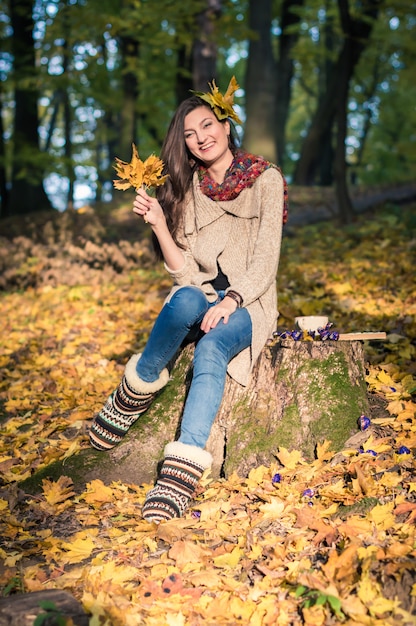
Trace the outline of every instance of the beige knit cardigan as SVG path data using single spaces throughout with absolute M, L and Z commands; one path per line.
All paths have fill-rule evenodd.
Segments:
M 266 342 L 275 329 L 278 315 L 277 306 L 276 277 L 280 254 L 284 192 L 282 174 L 273 166 L 262 173 L 251 188 L 245 189 L 233 201 L 213 201 L 201 192 L 197 174 L 194 174 L 193 184 L 185 200 L 183 225 L 177 239 L 185 247 L 185 264 L 180 270 L 174 271 L 164 265 L 175 282 L 167 301 L 179 287 L 193 285 L 201 288 L 210 302 L 216 301 L 217 295 L 211 284 L 217 273 L 217 261 L 230 282 L 230 288 L 241 295 L 252 322 L 252 345 L 234 357 L 228 365 L 228 374 L 241 385 L 248 385 L 252 368 Z

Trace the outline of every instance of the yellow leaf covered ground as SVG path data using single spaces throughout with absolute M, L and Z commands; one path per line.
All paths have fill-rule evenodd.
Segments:
M 91 482 L 77 495 L 68 477 L 43 482 L 43 495 L 27 498 L 19 488 L 20 482 L 55 459 L 64 459 L 88 445 L 85 426 L 121 377 L 122 368 L 116 360 L 141 348 L 160 306 L 166 282 L 165 274 L 138 268 L 99 284 L 45 286 L 1 294 L 0 378 L 1 426 L 0 455 L 0 586 L 3 595 L 53 588 L 69 590 L 93 616 L 91 624 L 104 626 L 223 625 L 249 624 L 256 626 L 334 625 L 403 626 L 415 624 L 416 584 L 415 371 L 416 304 L 414 219 L 411 210 L 400 212 L 391 208 L 345 229 L 323 224 L 286 231 L 279 277 L 280 329 L 292 329 L 295 315 L 328 314 L 339 332 L 386 330 L 387 340 L 365 346 L 369 361 L 367 383 L 374 412 L 368 438 L 361 450 L 352 447 L 335 456 L 329 442 L 321 442 L 315 460 L 308 464 L 296 451 L 276 450 L 276 462 L 270 467 L 258 467 L 246 479 L 235 475 L 213 482 L 208 475 L 185 518 L 156 526 L 143 521 L 139 512 L 149 485 Z

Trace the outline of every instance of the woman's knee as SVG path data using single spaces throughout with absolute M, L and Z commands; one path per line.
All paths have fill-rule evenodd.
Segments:
M 186 286 L 178 289 L 169 300 L 168 305 L 173 310 L 180 316 L 184 316 L 188 318 L 197 317 L 204 314 L 208 308 L 208 302 L 206 296 L 198 287 Z

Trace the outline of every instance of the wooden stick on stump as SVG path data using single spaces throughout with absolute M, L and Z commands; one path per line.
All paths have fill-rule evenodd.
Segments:
M 344 341 L 350 341 L 381 340 L 386 340 L 386 332 L 356 332 L 354 333 L 349 333 L 339 334 L 339 339 L 337 340 Z

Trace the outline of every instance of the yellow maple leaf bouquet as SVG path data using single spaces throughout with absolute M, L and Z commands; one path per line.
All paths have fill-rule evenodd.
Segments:
M 143 186 L 146 189 L 163 185 L 168 177 L 168 175 L 163 175 L 164 162 L 155 155 L 150 155 L 144 162 L 140 159 L 136 145 L 132 143 L 132 158 L 130 162 L 125 162 L 117 157 L 115 159 L 116 163 L 114 167 L 119 179 L 113 180 L 113 184 L 116 189 L 124 191 L 132 187 L 137 191 Z

